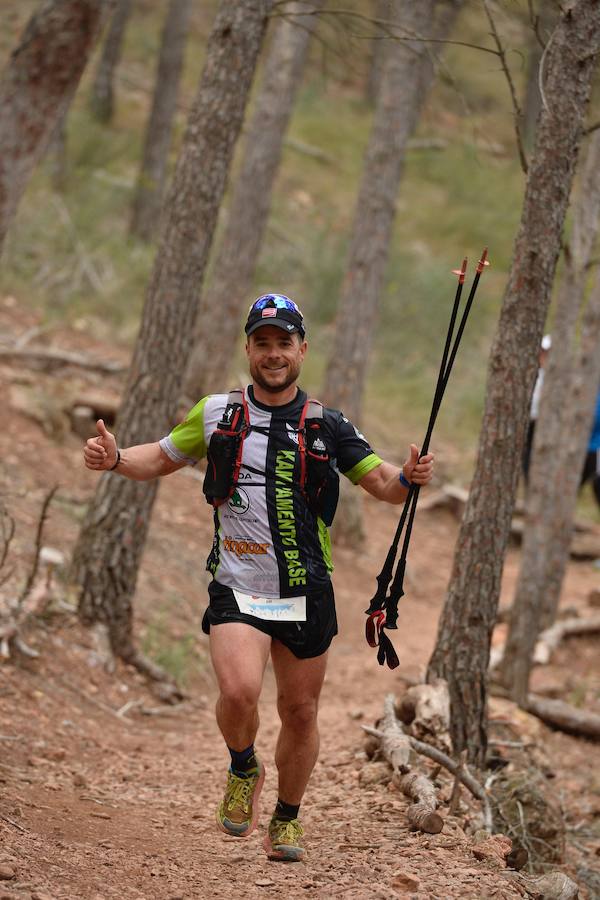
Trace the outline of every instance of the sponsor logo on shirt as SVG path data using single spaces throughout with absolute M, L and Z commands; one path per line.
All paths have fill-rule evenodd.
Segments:
M 250 507 L 250 502 L 249 497 L 246 491 L 237 486 L 228 502 L 228 508 L 238 515 L 244 515 Z
M 326 446 L 324 442 L 318 437 L 314 441 L 313 445 L 313 449 L 321 451 L 325 451 L 326 450 Z
M 284 556 L 288 572 L 288 583 L 290 587 L 304 586 L 307 584 L 306 569 L 301 561 L 298 547 L 292 488 L 296 456 L 296 450 L 277 450 L 275 472 L 277 481 L 275 488 L 275 503 L 278 528 L 284 550 Z
M 245 539 L 241 540 L 226 536 L 223 540 L 223 547 L 225 551 L 235 553 L 238 558 L 242 556 L 251 555 L 266 555 L 271 545 L 268 543 L 259 543 Z
M 365 441 L 365 443 L 367 442 L 365 437 L 354 425 L 352 426 L 357 437 L 361 440 Z M 342 414 L 342 420 L 347 424 L 351 424 L 348 419 L 344 416 Z
M 286 422 L 285 426 L 288 438 L 298 446 L 298 435 L 297 431 L 290 423 Z

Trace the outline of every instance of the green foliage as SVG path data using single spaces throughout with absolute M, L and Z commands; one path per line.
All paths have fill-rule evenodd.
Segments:
M 482 247 L 489 244 L 492 269 L 486 272 L 437 428 L 441 437 L 458 443 L 472 457 L 480 416 L 488 355 L 521 206 L 524 179 L 518 165 L 507 86 L 494 56 L 466 46 L 449 46 L 416 136 L 443 142 L 444 148 L 409 151 L 397 204 L 398 213 L 373 356 L 364 427 L 378 431 L 391 406 L 402 414 L 401 434 L 410 423 L 420 432 L 428 414 L 455 285 L 449 272 L 468 254 L 471 273 Z M 49 160 L 40 166 L 27 191 L 5 247 L 0 290 L 41 311 L 43 319 L 79 324 L 101 337 L 133 343 L 156 248 L 128 237 L 131 204 L 153 86 L 163 7 L 142 2 L 136 10 L 127 32 L 116 88 L 116 116 L 109 126 L 100 126 L 88 115 L 87 101 L 95 60 L 91 61 L 68 118 L 67 183 L 62 195 L 52 189 Z M 334 317 L 344 271 L 351 224 L 372 117 L 363 86 L 369 62 L 371 25 L 367 21 L 331 16 L 322 19 L 295 109 L 276 187 L 271 217 L 255 281 L 256 290 L 279 289 L 298 299 L 308 317 L 311 348 L 304 373 L 306 386 L 318 396 L 333 337 Z M 214 3 L 194 10 L 171 160 L 175 160 L 203 59 Z M 489 27 L 479 4 L 467 4 L 455 31 L 460 41 L 490 46 Z M 523 3 L 498 10 L 498 23 L 510 49 L 522 50 L 527 43 Z M 351 0 L 343 6 L 369 15 L 371 7 L 365 0 Z M 522 89 L 524 68 L 513 54 L 515 80 Z M 236 366 L 245 367 L 240 345 Z

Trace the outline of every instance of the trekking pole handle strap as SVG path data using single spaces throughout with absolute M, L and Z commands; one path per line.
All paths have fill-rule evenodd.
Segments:
M 401 471 L 398 477 L 399 482 L 405 487 L 409 489 L 411 488 L 412 482 L 411 482 L 405 477 L 403 472 Z

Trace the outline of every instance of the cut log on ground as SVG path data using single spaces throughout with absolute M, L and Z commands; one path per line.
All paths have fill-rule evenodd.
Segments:
M 484 817 L 485 829 L 491 833 L 492 827 L 492 812 L 486 791 L 482 785 L 471 775 L 466 766 L 451 759 L 448 755 L 424 742 L 419 741 L 413 738 L 409 738 L 412 748 L 418 753 L 425 756 L 443 767 L 458 778 L 466 786 L 473 796 L 482 802 L 484 809 Z
M 551 726 L 571 734 L 596 740 L 600 740 L 600 715 L 595 714 L 581 710 L 563 701 L 543 698 L 533 694 L 529 694 L 522 708 Z
M 30 365 L 38 369 L 49 370 L 68 365 L 99 372 L 103 374 L 119 374 L 125 372 L 128 367 L 116 362 L 92 359 L 77 353 L 43 348 L 27 348 L 23 349 L 13 348 L 11 349 L 0 349 L 0 360 L 5 359 L 18 361 L 20 365 Z
M 587 618 L 573 618 L 555 622 L 552 626 L 541 633 L 535 648 L 533 660 L 536 664 L 544 665 L 549 663 L 552 655 L 564 637 L 592 634 L 600 632 L 600 614 Z
M 563 873 L 555 871 L 543 875 L 537 878 L 531 878 L 523 879 L 523 884 L 529 895 L 536 900 L 576 900 L 579 896 L 579 892 L 578 885 L 571 879 Z
M 435 788 L 431 781 L 425 776 L 415 772 L 411 772 L 399 777 L 394 776 L 393 780 L 400 788 L 404 794 L 414 801 L 407 811 L 407 816 L 410 823 L 416 829 L 432 834 L 437 834 L 442 831 L 444 823 L 443 818 L 435 811 L 437 806 L 437 798 Z
M 437 679 L 431 684 L 422 684 L 409 688 L 401 699 L 396 709 L 398 717 L 406 726 L 410 726 L 411 735 L 420 740 L 424 740 L 444 751 L 449 752 L 451 748 L 451 743 L 449 731 L 450 713 L 450 704 L 447 683 L 442 679 Z
M 410 767 L 409 763 L 411 749 L 435 762 L 457 777 L 483 805 L 485 829 L 491 833 L 492 827 L 492 814 L 486 790 L 469 772 L 466 765 L 454 761 L 444 752 L 404 733 L 402 726 L 396 717 L 394 695 L 388 694 L 384 701 L 384 717 L 375 728 L 365 725 L 361 726 L 364 732 L 382 740 L 381 753 L 393 767 L 396 784 L 400 784 L 400 776 L 406 773 Z

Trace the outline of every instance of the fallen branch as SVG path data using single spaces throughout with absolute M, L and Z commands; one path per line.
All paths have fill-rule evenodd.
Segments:
M 408 762 L 411 749 L 435 762 L 457 777 L 483 805 L 485 830 L 492 832 L 492 811 L 485 788 L 471 775 L 464 761 L 455 762 L 444 752 L 405 733 L 395 714 L 395 695 L 387 694 L 384 701 L 384 715 L 379 728 L 363 725 L 361 727 L 365 733 L 380 739 L 382 744 L 381 749 L 382 753 L 394 769 L 397 783 L 400 783 L 400 776 L 408 771 Z M 391 758 L 390 751 L 393 746 L 394 750 L 400 749 L 401 762 L 397 764 L 397 757 Z M 399 736 L 404 740 L 398 741 Z M 384 745 L 386 735 L 388 739 Z
M 587 618 L 574 618 L 559 620 L 540 634 L 533 653 L 533 662 L 537 665 L 547 665 L 550 661 L 553 653 L 564 638 L 572 636 L 600 633 L 600 615 L 595 615 Z M 490 649 L 489 671 L 493 672 L 502 663 L 505 647 L 504 643 Z
M 28 576 L 19 596 L 6 602 L 4 607 L 0 612 L 0 656 L 5 659 L 9 659 L 13 648 L 28 658 L 37 658 L 39 655 L 37 651 L 27 645 L 22 635 L 22 627 L 29 618 L 43 612 L 52 598 L 51 577 L 51 567 L 47 571 L 45 580 L 33 587 L 38 574 L 39 564 L 46 548 L 42 548 L 42 537 L 49 506 L 59 486 L 55 485 L 44 497 L 36 531 L 34 559 Z
M 431 781 L 425 776 L 415 772 L 404 774 L 399 779 L 393 778 L 404 794 L 414 801 L 407 810 L 407 816 L 410 823 L 413 827 L 430 834 L 438 834 L 443 830 L 444 819 L 436 812 L 437 800 L 435 789 Z
M 56 676 L 55 681 L 74 693 L 85 701 L 99 709 L 117 718 L 119 722 L 128 727 L 132 724 L 130 721 L 122 716 L 119 716 L 117 710 L 92 696 L 86 693 L 68 679 L 62 676 Z
M 492 816 L 491 807 L 485 790 L 469 772 L 466 766 L 462 767 L 460 762 L 456 762 L 441 751 L 413 738 L 409 738 L 412 748 L 418 753 L 425 756 L 444 767 L 450 772 L 460 778 L 461 782 L 467 787 L 473 796 L 480 800 L 484 808 L 484 820 L 486 831 L 492 832 Z
M 189 712 L 192 708 L 190 704 L 185 702 L 181 702 L 171 706 L 153 707 L 140 706 L 138 710 L 141 715 L 150 716 L 159 716 L 174 717 Z
M 314 146 L 294 138 L 288 137 L 284 139 L 284 145 L 304 155 L 330 165 L 336 164 L 336 159 L 330 154 L 320 148 Z
M 69 365 L 106 374 L 120 374 L 126 371 L 126 366 L 116 362 L 95 360 L 73 352 L 41 348 L 29 348 L 21 349 L 14 347 L 9 349 L 0 349 L 0 359 L 14 359 L 24 364 L 37 363 L 43 368 L 51 369 Z
M 396 716 L 395 709 L 395 698 L 393 694 L 387 694 L 384 700 L 384 717 L 380 724 L 382 735 L 381 742 L 383 755 L 389 762 L 396 774 L 403 774 L 409 771 L 410 745 L 409 740 Z
M 0 814 L 0 818 L 9 824 L 13 826 L 22 832 L 26 832 L 29 830 L 23 826 L 4 814 Z
M 0 570 L 4 566 L 15 531 L 15 524 L 14 520 L 6 508 L 2 505 L 0 508 L 0 541 L 1 545 L 0 552 Z
M 573 618 L 555 622 L 552 626 L 541 633 L 535 648 L 533 658 L 534 663 L 544 665 L 549 663 L 552 654 L 565 637 L 589 634 L 600 632 L 600 614 L 587 618 Z
M 467 751 L 463 750 L 459 757 L 458 766 L 453 786 L 449 803 L 449 815 L 456 815 L 460 800 L 460 794 L 461 776 L 467 761 Z
M 521 707 L 525 710 L 548 724 L 562 731 L 579 736 L 600 740 L 600 715 L 580 710 L 572 705 L 560 700 L 545 699 L 530 693 Z
M 32 587 L 38 572 L 39 563 L 43 531 L 46 521 L 49 507 L 55 494 L 58 489 L 58 484 L 55 484 L 48 492 L 44 498 L 40 514 L 37 524 L 34 559 L 29 575 L 18 599 L 18 606 L 21 607 L 31 592 Z

